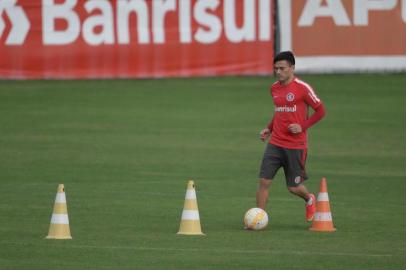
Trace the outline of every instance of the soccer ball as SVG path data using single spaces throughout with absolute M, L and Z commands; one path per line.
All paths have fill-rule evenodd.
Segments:
M 259 208 L 250 208 L 246 213 L 244 217 L 244 224 L 246 229 L 257 230 L 261 230 L 265 228 L 267 226 L 268 222 L 268 216 L 266 212 L 263 209 Z

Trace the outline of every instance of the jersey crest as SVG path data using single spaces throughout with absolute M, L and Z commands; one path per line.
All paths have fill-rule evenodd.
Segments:
M 293 101 L 295 97 L 293 93 L 291 92 L 289 92 L 286 96 L 286 100 L 290 102 L 292 102 Z

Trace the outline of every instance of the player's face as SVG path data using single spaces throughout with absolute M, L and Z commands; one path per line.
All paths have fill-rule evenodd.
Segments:
M 294 72 L 294 68 L 295 66 L 290 64 L 288 61 L 284 60 L 280 61 L 279 61 L 274 64 L 274 73 L 277 78 L 279 82 L 284 83 L 288 82 L 293 78 Z

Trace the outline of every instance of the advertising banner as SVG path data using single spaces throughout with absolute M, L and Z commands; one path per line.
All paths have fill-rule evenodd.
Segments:
M 280 40 L 280 50 L 293 50 L 297 57 L 297 70 L 307 72 L 319 72 L 340 71 L 344 72 L 359 71 L 399 71 L 406 70 L 406 0 L 278 0 Z
M 74 79 L 81 78 L 144 78 L 198 76 L 244 75 L 270 74 L 272 70 L 272 60 L 274 53 L 273 0 L 0 0 L 0 78 L 31 79 L 56 78 Z

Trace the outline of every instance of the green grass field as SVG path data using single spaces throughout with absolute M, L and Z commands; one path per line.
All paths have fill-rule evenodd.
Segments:
M 404 75 L 389 75 L 302 76 L 313 85 L 326 106 L 327 117 L 309 131 L 310 141 L 307 169 L 310 176 L 307 186 L 316 193 L 322 176 L 327 177 L 334 224 L 337 229 L 335 233 L 308 232 L 309 225 L 304 223 L 304 203 L 286 191 L 282 170 L 278 175 L 271 191 L 268 206 L 271 221 L 265 231 L 249 232 L 242 229 L 242 219 L 246 210 L 254 206 L 258 170 L 265 144 L 258 139 L 258 133 L 269 121 L 273 108 L 268 87 L 274 78 L 254 77 L 153 80 L 69 81 L 0 81 L 0 269 L 70 269 L 301 269 L 403 269 L 406 262 L 406 106 L 406 79 Z M 177 234 L 188 179 L 195 179 L 202 228 L 206 236 L 181 236 Z M 72 240 L 46 240 L 58 183 L 65 183 Z

